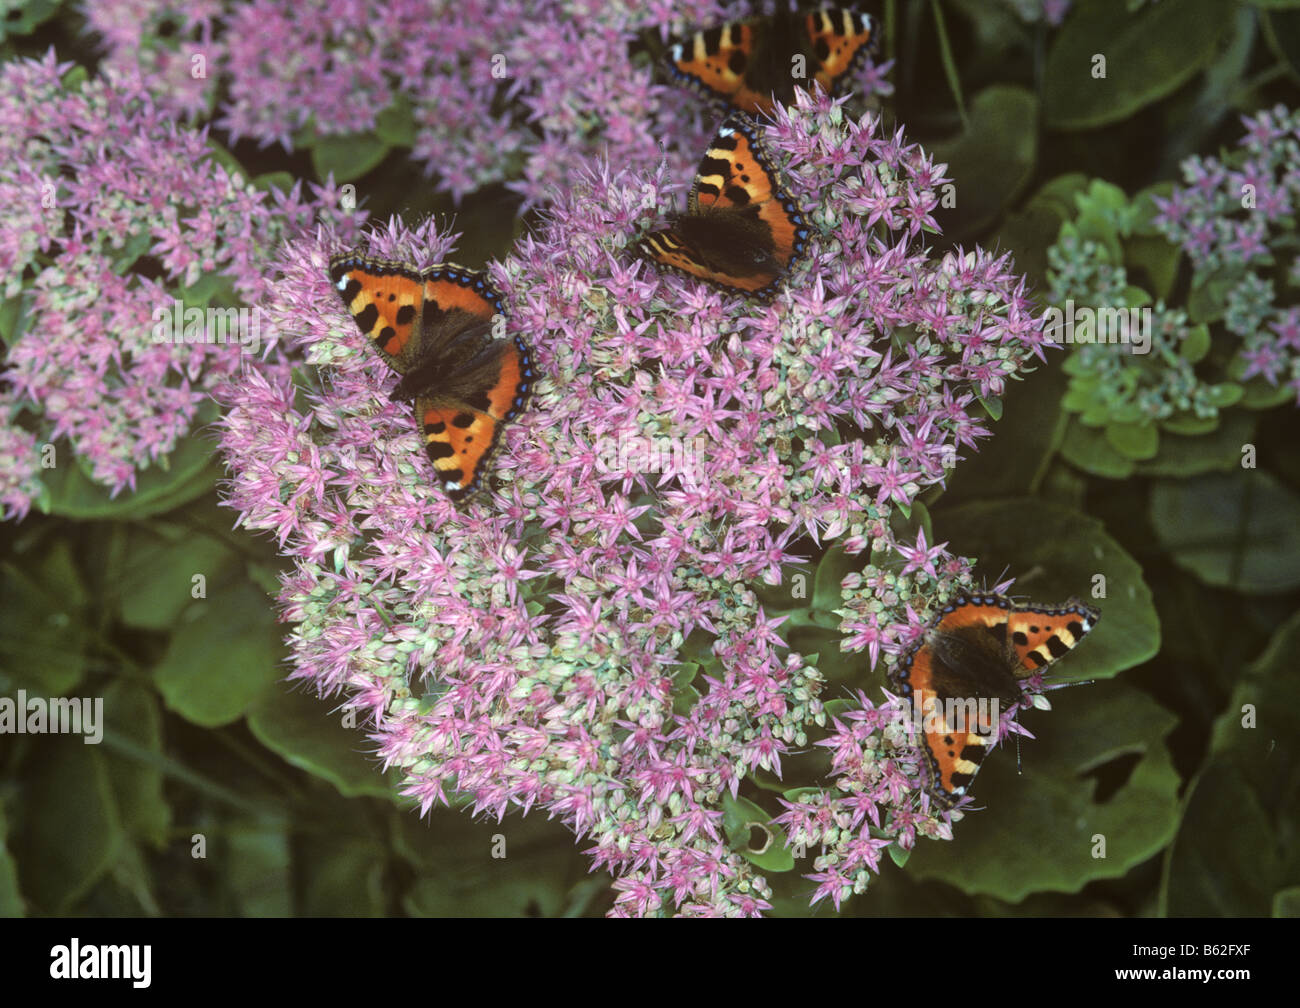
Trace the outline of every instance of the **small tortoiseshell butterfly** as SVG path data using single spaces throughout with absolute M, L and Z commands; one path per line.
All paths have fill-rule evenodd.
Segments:
M 783 190 L 754 120 L 735 112 L 723 122 L 700 163 L 687 202 L 687 213 L 671 218 L 669 228 L 651 233 L 639 242 L 639 251 L 656 263 L 725 288 L 741 291 L 765 301 L 773 296 L 784 273 L 804 251 L 809 233 L 791 198 Z
M 780 11 L 774 15 L 726 24 L 670 41 L 667 56 L 669 71 L 674 78 L 741 111 L 769 113 L 775 101 L 789 105 L 793 99 L 794 89 L 816 79 L 829 94 L 836 94 L 850 82 L 876 44 L 877 32 L 871 16 L 845 8 L 831 8 L 808 12 Z
M 401 379 L 390 395 L 390 401 L 414 400 L 416 416 L 424 434 L 427 453 L 451 498 L 460 499 L 477 489 L 504 424 L 522 411 L 533 383 L 532 357 L 523 339 L 497 340 L 491 334 L 494 317 L 504 317 L 502 301 L 483 275 L 452 264 L 438 264 L 418 273 L 405 264 L 346 254 L 331 258 L 329 277 L 362 333 L 366 335 Z
M 1016 604 L 1001 595 L 962 597 L 947 606 L 917 642 L 902 656 L 890 675 L 891 686 L 910 704 L 921 733 L 921 748 L 930 771 L 931 793 L 941 807 L 949 808 L 963 797 L 998 733 L 998 711 L 1022 702 L 1020 681 L 1047 668 L 1077 645 L 1099 620 L 1101 612 L 1074 599 L 1059 607 Z

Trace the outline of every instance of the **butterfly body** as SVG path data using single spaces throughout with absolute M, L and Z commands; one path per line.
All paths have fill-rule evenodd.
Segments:
M 751 211 L 725 212 L 696 211 L 692 214 L 681 215 L 673 223 L 673 229 L 696 254 L 696 259 L 712 273 L 743 277 L 775 272 L 780 269 L 769 227 Z
M 669 228 L 649 234 L 639 244 L 639 252 L 658 265 L 763 300 L 770 299 L 790 266 L 803 254 L 810 233 L 791 198 L 782 188 L 774 166 L 762 143 L 757 124 L 737 112 L 727 118 L 717 132 L 699 166 L 687 202 L 686 213 L 671 219 Z
M 931 778 L 930 792 L 938 804 L 947 808 L 963 798 L 990 747 L 997 741 L 999 712 L 1022 702 L 1021 681 L 1046 669 L 1070 651 L 1097 623 L 1101 612 L 1075 599 L 1061 606 L 1019 605 L 999 595 L 960 597 L 944 609 L 917 642 L 902 655 L 890 676 L 891 685 L 911 706 L 920 728 L 921 747 Z
M 668 69 L 674 79 L 742 112 L 770 113 L 775 102 L 791 104 L 796 86 L 808 86 L 814 79 L 830 94 L 840 93 L 876 46 L 877 32 L 872 17 L 849 8 L 828 8 L 809 12 L 779 11 L 771 16 L 727 23 L 670 41 L 667 56 Z
M 349 254 L 332 257 L 329 277 L 357 325 L 400 379 L 390 396 L 391 401 L 414 401 L 417 421 L 424 434 L 426 451 L 451 498 L 462 498 L 478 487 L 503 427 L 524 408 L 533 382 L 532 356 L 522 339 L 493 339 L 494 323 L 505 318 L 501 299 L 483 275 L 452 264 L 440 264 L 418 272 L 406 264 Z

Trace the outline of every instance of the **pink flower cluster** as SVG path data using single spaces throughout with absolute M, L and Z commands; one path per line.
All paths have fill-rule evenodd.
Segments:
M 1300 309 L 1295 304 L 1295 290 L 1300 287 L 1300 256 L 1297 252 L 1296 206 L 1300 203 L 1300 113 L 1279 105 L 1242 119 L 1245 130 L 1238 147 L 1223 158 L 1194 156 L 1183 162 L 1184 185 L 1175 189 L 1167 199 L 1156 198 L 1155 226 L 1182 248 L 1194 264 L 1196 287 L 1223 288 L 1223 326 L 1242 340 L 1238 356 L 1241 379 L 1261 376 L 1271 385 L 1287 384 L 1300 404 Z
M 825 845 L 813 898 L 843 899 L 893 838 L 946 834 L 946 821 L 916 807 L 917 757 L 890 704 L 878 710 L 861 694 L 852 711 L 828 720 L 817 663 L 791 649 L 755 590 L 789 585 L 807 550 L 835 545 L 895 569 L 885 574 L 870 564 L 844 584 L 844 648 L 895 656 L 919 633 L 920 600 L 970 583 L 967 565 L 924 542 L 897 544 L 889 522 L 987 433 L 973 407 L 1043 356 L 1044 335 L 1006 256 L 927 250 L 945 170 L 902 136 L 847 116 L 841 102 L 801 94 L 796 108 L 779 111 L 766 136 L 813 231 L 810 255 L 788 274 L 786 290 L 769 306 L 658 272 L 632 255 L 632 243 L 677 201 L 686 177 L 604 167 L 588 173 L 548 211 L 544 225 L 489 271 L 508 302 L 509 328 L 532 346 L 539 377 L 530 408 L 505 431 L 486 492 L 459 509 L 435 486 L 407 405 L 387 402 L 391 376 L 348 317 L 325 277 L 336 240 L 290 242 L 279 266 L 284 278 L 263 305 L 275 327 L 315 365 L 296 388 L 287 375 L 255 374 L 221 392 L 229 499 L 246 528 L 272 531 L 292 565 L 279 599 L 293 632 L 293 674 L 367 714 L 384 763 L 406 769 L 406 789 L 426 809 L 455 791 L 472 795 L 475 812 L 543 808 L 588 842 L 593 862 L 616 876 L 616 914 L 756 914 L 768 907 L 769 885 L 724 833 L 724 811 L 757 772 L 781 776 L 785 759 L 828 729 L 838 783 L 787 811 L 793 839 Z M 369 252 L 422 266 L 448 256 L 452 240 L 429 225 L 409 230 L 395 223 L 369 236 Z
M 695 95 L 657 81 L 651 55 L 637 44 L 662 37 L 668 29 L 687 31 L 755 13 L 754 5 L 702 0 L 676 0 L 614 5 L 598 0 L 258 0 L 236 3 L 177 4 L 171 0 L 99 0 L 86 5 L 87 26 L 103 39 L 111 66 L 138 63 L 159 85 L 158 101 L 187 114 L 212 113 L 215 125 L 232 136 L 293 149 L 305 129 L 315 136 L 365 134 L 388 109 L 414 121 L 413 158 L 454 198 L 501 181 L 524 196 L 524 208 L 547 203 L 569 187 L 590 160 L 603 154 L 612 164 L 650 166 L 667 156 L 675 172 L 687 170 L 705 137 L 702 119 L 709 118 Z M 883 67 L 867 66 L 858 85 L 859 94 L 890 94 Z M 195 79 L 195 58 L 201 58 L 205 77 Z M 162 38 L 164 23 L 175 29 Z
M 65 437 L 88 474 L 115 493 L 133 484 L 138 470 L 167 456 L 191 427 L 211 388 L 240 368 L 241 335 L 232 342 L 161 342 L 159 324 L 176 319 L 175 304 L 253 304 L 267 288 L 266 262 L 283 237 L 312 223 L 318 205 L 337 218 L 337 198 L 326 186 L 309 202 L 298 193 L 263 192 L 212 157 L 204 133 L 176 125 L 136 78 L 108 74 L 92 81 L 50 55 L 41 60 L 14 60 L 0 68 L 0 198 L 8 210 L 0 232 L 0 275 L 5 278 L 4 296 L 23 306 L 6 338 L 8 367 L 0 384 L 0 407 L 7 430 L 0 442 L 0 503 L 6 516 L 23 516 L 41 492 L 37 463 L 39 446 Z M 274 339 L 273 330 L 259 331 L 262 345 Z

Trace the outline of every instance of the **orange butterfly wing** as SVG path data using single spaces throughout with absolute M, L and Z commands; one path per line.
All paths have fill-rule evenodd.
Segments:
M 809 80 L 816 80 L 832 95 L 842 90 L 875 47 L 877 31 L 872 16 L 847 8 L 828 8 L 800 15 L 786 10 L 770 16 L 723 24 L 671 42 L 668 48 L 667 63 L 672 77 L 713 99 L 717 99 L 742 112 L 769 114 L 777 101 L 789 104 L 796 86 L 809 86 Z
M 532 381 L 531 361 L 526 345 L 517 338 L 514 343 L 501 346 L 497 378 L 474 400 L 487 408 L 477 409 L 460 400 L 445 401 L 434 396 L 417 396 L 415 407 L 424 434 L 427 453 L 450 496 L 457 500 L 471 493 L 479 484 L 505 424 L 522 410 Z
M 941 806 L 950 807 L 963 797 L 998 734 L 999 703 L 1009 680 L 988 675 L 988 661 L 1000 661 L 1011 683 L 1041 671 L 1070 651 L 1095 625 L 1101 613 L 1075 599 L 1061 607 L 1019 606 L 998 595 L 958 600 L 948 606 L 912 649 L 903 655 L 891 676 L 891 683 L 911 704 L 920 729 L 922 750 L 931 775 L 931 794 Z M 952 642 L 977 641 L 977 646 L 964 649 L 973 659 L 963 668 L 950 668 L 945 665 L 964 652 Z M 954 695 L 954 680 L 969 685 L 958 691 L 969 696 Z
M 803 224 L 790 199 L 781 192 L 773 165 L 761 142 L 756 124 L 740 116 L 731 116 L 723 125 L 702 162 L 693 187 L 688 211 L 692 203 L 701 210 L 757 206 L 759 219 L 770 228 L 773 256 L 784 270 L 794 258 L 802 236 L 798 233 Z
M 405 264 L 342 254 L 331 259 L 330 277 L 359 329 L 372 341 L 391 368 L 404 377 L 392 397 L 415 399 L 416 418 L 424 437 L 426 451 L 451 498 L 458 499 L 477 489 L 499 437 L 502 425 L 522 411 L 533 382 L 531 355 L 523 339 L 493 340 L 488 334 L 492 321 L 504 315 L 501 300 L 482 275 L 451 264 L 441 264 L 418 273 Z
M 760 43 L 760 21 L 735 22 L 698 32 L 689 38 L 670 46 L 668 58 L 677 76 L 700 89 L 723 99 L 735 108 L 748 112 L 769 112 L 773 105 L 772 95 L 760 93 L 750 88 L 746 80 L 746 70 Z
M 737 290 L 767 301 L 776 291 L 786 270 L 804 251 L 810 233 L 791 198 L 781 188 L 777 174 L 761 142 L 757 125 L 748 117 L 737 113 L 725 119 L 701 161 L 687 202 L 687 212 L 674 226 L 647 235 L 639 244 L 639 251 L 655 263 L 731 290 Z
M 331 279 L 361 332 L 371 339 L 391 366 L 401 373 L 420 318 L 424 299 L 424 282 L 400 264 L 336 256 L 331 263 Z
M 835 94 L 876 48 L 877 36 L 874 23 L 869 15 L 843 8 L 814 11 L 807 16 L 806 25 L 816 58 L 817 66 L 813 76 L 829 94 Z

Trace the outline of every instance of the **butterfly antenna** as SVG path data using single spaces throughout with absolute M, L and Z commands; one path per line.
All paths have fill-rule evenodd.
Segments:
M 1077 681 L 1062 682 L 1050 684 L 1043 684 L 1043 690 L 1057 690 L 1074 686 L 1095 684 L 1098 680 L 1079 680 Z
M 1032 580 L 1045 574 L 1047 570 L 1040 564 L 1036 564 L 1028 570 L 1021 573 L 1015 580 L 1018 584 Z M 1011 598 L 1024 598 L 1026 597 L 1018 593 Z

